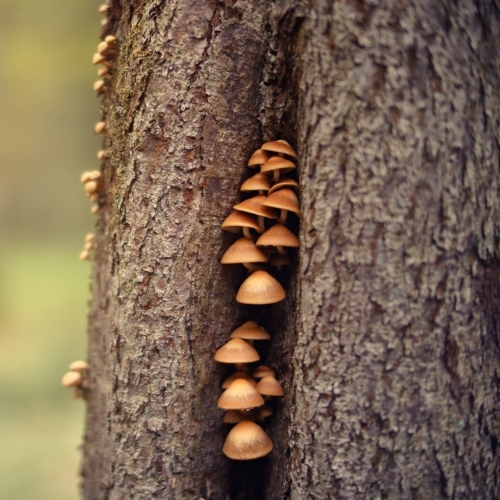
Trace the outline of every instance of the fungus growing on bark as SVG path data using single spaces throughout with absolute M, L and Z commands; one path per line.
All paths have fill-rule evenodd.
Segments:
M 286 173 L 296 168 L 295 164 L 291 161 L 287 159 L 280 156 L 273 156 L 265 163 L 261 167 L 261 173 L 273 173 L 273 181 L 275 182 L 279 181 L 280 175 L 282 173 Z
M 253 321 L 247 321 L 231 333 L 230 338 L 241 338 L 245 340 L 267 340 L 271 338 L 268 332 Z
M 226 251 L 222 257 L 221 262 L 223 264 L 242 264 L 250 270 L 255 270 L 255 263 L 263 263 L 267 262 L 267 257 L 255 244 L 252 240 L 245 237 L 243 237 L 234 242 Z
M 251 383 L 254 387 L 257 383 L 257 381 L 248 374 L 250 373 L 240 370 L 238 370 L 226 378 L 223 382 L 221 386 L 222 389 L 227 389 L 233 381 L 239 378 L 244 379 Z
M 298 192 L 299 188 L 299 184 L 294 179 L 290 178 L 281 178 L 278 182 L 274 183 L 271 187 L 268 192 L 268 195 L 273 193 L 275 191 L 287 187 L 285 188 L 290 188 L 295 190 Z
M 96 134 L 101 134 L 105 133 L 106 129 L 106 123 L 103 121 L 96 123 L 94 130 Z
M 257 384 L 255 388 L 260 394 L 267 396 L 283 396 L 284 392 L 281 385 L 274 377 L 269 375 L 264 375 Z
M 248 420 L 249 418 L 248 416 L 244 414 L 237 410 L 229 410 L 225 412 L 223 419 L 223 423 L 231 424 L 235 424 L 240 422 L 244 420 Z
M 219 407 L 225 410 L 245 410 L 255 408 L 264 405 L 264 400 L 262 396 L 250 382 L 245 379 L 239 378 L 234 380 L 222 394 L 217 403 Z
M 296 153 L 287 141 L 283 140 L 278 140 L 276 141 L 272 141 L 264 143 L 261 148 L 263 151 L 267 151 L 279 154 L 280 155 L 284 154 L 292 157 L 297 159 L 297 155 Z
M 243 212 L 252 214 L 257 216 L 260 230 L 259 232 L 265 231 L 264 218 L 276 219 L 278 215 L 276 211 L 272 208 L 263 206 L 266 196 L 260 194 L 253 197 L 243 201 L 236 205 L 232 207 L 236 209 Z
M 284 223 L 286 222 L 288 211 L 292 211 L 298 215 L 300 214 L 300 207 L 298 199 L 295 193 L 290 188 L 283 188 L 272 193 L 262 202 L 263 206 L 275 208 L 280 210 L 279 222 Z
M 233 233 L 237 233 L 242 230 L 245 237 L 251 239 L 252 239 L 250 229 L 253 229 L 259 233 L 261 232 L 258 222 L 256 217 L 247 213 L 236 211 L 230 214 L 224 221 L 221 226 L 222 229 Z
M 268 273 L 266 271 L 258 270 L 250 275 L 243 283 L 240 287 L 236 297 L 236 300 L 241 303 L 259 305 L 270 304 L 278 302 L 282 300 L 286 297 L 286 293 L 280 283 Z
M 259 365 L 252 373 L 252 377 L 255 378 L 259 379 L 265 376 L 275 376 L 275 373 L 273 369 L 269 367 L 264 365 Z
M 96 80 L 98 81 L 94 82 L 93 87 L 94 90 L 98 95 L 106 91 L 107 89 L 104 80 Z
M 249 460 L 262 457 L 270 453 L 273 449 L 273 445 L 271 440 L 260 426 L 248 420 L 244 420 L 236 425 L 228 434 L 222 450 L 227 457 L 236 460 Z
M 248 167 L 253 168 L 262 166 L 271 156 L 270 154 L 265 151 L 261 149 L 257 149 L 252 155 L 248 162 Z
M 271 184 L 268 177 L 264 174 L 259 172 L 245 181 L 241 186 L 240 191 L 244 192 L 259 191 L 259 194 L 263 194 L 271 189 Z
M 269 229 L 259 237 L 256 243 L 256 246 L 272 246 L 277 248 L 278 252 L 282 255 L 286 255 L 285 247 L 292 248 L 298 248 L 300 244 L 298 239 L 287 227 L 279 223 Z
M 237 363 L 251 363 L 259 360 L 260 358 L 258 353 L 249 343 L 242 339 L 238 338 L 235 338 L 228 341 L 227 343 L 217 350 L 214 359 L 219 362 L 232 364 Z

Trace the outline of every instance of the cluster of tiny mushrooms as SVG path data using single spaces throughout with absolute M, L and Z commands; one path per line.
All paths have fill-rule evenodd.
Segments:
M 243 264 L 251 273 L 241 285 L 236 296 L 236 302 L 252 305 L 265 305 L 280 302 L 287 296 L 281 284 L 263 267 L 267 266 L 280 268 L 291 263 L 286 249 L 299 247 L 299 241 L 296 235 L 285 226 L 289 212 L 299 215 L 298 184 L 293 178 L 285 175 L 297 168 L 294 161 L 297 155 L 291 146 L 283 139 L 264 143 L 251 157 L 247 165 L 251 168 L 260 167 L 260 171 L 244 182 L 241 187 L 242 193 L 251 193 L 251 197 L 233 206 L 235 210 L 222 223 L 221 229 L 235 233 L 243 232 L 243 236 L 233 243 L 222 256 L 221 264 Z M 250 460 L 265 456 L 273 450 L 273 443 L 262 427 L 255 422 L 261 422 L 274 413 L 269 398 L 284 396 L 283 388 L 275 377 L 275 371 L 268 366 L 260 365 L 251 370 L 249 365 L 260 361 L 260 355 L 252 343 L 270 339 L 269 332 L 250 319 L 231 333 L 230 340 L 217 351 L 214 357 L 217 362 L 234 365 L 236 371 L 223 381 L 222 387 L 224 391 L 218 401 L 218 407 L 226 411 L 222 422 L 235 425 L 227 435 L 222 451 L 228 458 L 236 460 Z
M 94 89 L 98 96 L 107 91 L 107 83 L 115 66 L 113 61 L 117 52 L 117 38 L 111 35 L 107 35 L 97 46 L 97 51 L 92 60 L 93 64 L 102 66 L 97 72 L 99 79 L 94 84 Z M 85 397 L 86 390 L 88 389 L 88 371 L 89 367 L 86 361 L 79 360 L 70 364 L 68 372 L 64 374 L 61 382 L 63 386 L 73 388 L 74 396 L 78 398 Z M 99 209 L 99 199 L 102 192 L 102 173 L 98 170 L 82 172 L 80 180 L 84 187 L 85 192 L 90 201 L 94 204 L 91 210 L 93 214 L 97 213 Z M 79 256 L 80 260 L 85 261 L 92 261 L 92 255 L 94 248 L 95 235 L 90 233 L 85 236 L 84 247 Z M 94 130 L 96 134 L 104 134 L 106 131 L 106 125 L 103 120 L 95 125 Z M 102 4 L 97 11 L 105 16 L 109 8 L 107 4 Z M 102 162 L 106 157 L 106 152 L 102 150 L 97 153 L 97 158 Z M 107 23 L 106 16 L 100 24 L 104 27 Z
M 237 301 L 244 304 L 263 305 L 277 303 L 287 296 L 281 284 L 266 270 L 266 266 L 280 268 L 291 264 L 287 249 L 299 248 L 299 241 L 296 235 L 285 226 L 289 212 L 299 215 L 298 184 L 294 178 L 287 175 L 295 169 L 297 155 L 287 141 L 281 140 L 267 142 L 255 151 L 248 162 L 249 168 L 260 168 L 260 171 L 245 181 L 240 188 L 243 193 L 255 193 L 250 197 L 234 206 L 234 211 L 222 223 L 222 229 L 234 233 L 243 232 L 243 236 L 233 243 L 222 256 L 221 264 L 242 264 L 248 269 L 250 274 L 240 287 L 236 297 Z M 251 370 L 250 365 L 260 361 L 260 355 L 253 345 L 254 341 L 270 340 L 269 332 L 250 319 L 232 332 L 229 341 L 218 349 L 214 357 L 217 362 L 234 365 L 236 371 L 222 382 L 223 392 L 218 401 L 218 406 L 225 411 L 223 423 L 235 424 L 227 436 L 222 451 L 228 457 L 235 460 L 250 460 L 265 456 L 273 450 L 273 442 L 257 422 L 262 422 L 274 413 L 269 398 L 284 396 L 283 388 L 275 377 L 275 371 L 268 366 L 258 365 Z M 98 78 L 93 87 L 98 96 L 105 92 L 113 69 L 117 48 L 117 38 L 109 34 L 98 45 L 92 60 L 93 64 L 102 66 L 98 71 Z M 62 377 L 62 386 L 73 388 L 75 397 L 83 397 L 88 387 L 87 376 L 89 365 L 84 361 L 74 361 L 69 367 L 69 371 Z M 82 173 L 81 180 L 86 194 L 93 204 L 91 213 L 97 213 L 102 189 L 101 171 L 95 170 Z M 94 234 L 86 234 L 84 248 L 80 254 L 80 260 L 92 260 L 92 251 L 94 247 Z M 99 121 L 94 128 L 96 134 L 106 134 L 106 121 Z M 105 16 L 109 7 L 105 3 L 97 10 Z M 99 160 L 105 160 L 106 152 L 102 149 L 97 155 Z M 107 23 L 106 17 L 101 23 L 104 27 Z

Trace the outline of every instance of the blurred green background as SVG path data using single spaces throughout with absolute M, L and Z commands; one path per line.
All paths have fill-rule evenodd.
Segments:
M 86 327 L 90 285 L 91 265 L 78 261 L 78 254 L 83 247 L 85 234 L 93 231 L 94 217 L 79 181 L 81 171 L 99 168 L 96 156 L 101 141 L 93 135 L 93 124 L 99 120 L 99 103 L 92 89 L 97 69 L 90 63 L 100 32 L 99 3 L 86 0 L 0 0 L 0 156 L 1 160 L 0 207 L 0 500 L 69 500 L 79 498 L 80 446 L 82 442 L 85 406 L 83 400 L 74 400 L 70 391 L 61 387 L 60 380 L 70 362 L 86 357 Z

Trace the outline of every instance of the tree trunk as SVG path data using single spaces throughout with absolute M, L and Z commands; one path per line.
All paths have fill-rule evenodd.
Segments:
M 105 34 L 115 34 L 120 42 L 114 74 L 102 104 L 106 125 L 102 204 L 98 215 L 89 354 L 91 368 L 83 486 L 86 499 L 360 498 L 499 498 L 499 380 L 498 200 L 500 60 L 497 54 L 500 11 L 495 3 L 464 0 L 457 2 L 361 2 L 240 0 L 236 2 L 125 0 L 111 2 Z M 300 254 L 285 282 L 288 298 L 275 306 L 249 309 L 234 300 L 245 272 L 220 265 L 220 256 L 234 239 L 219 227 L 239 198 L 240 181 L 249 176 L 245 161 L 264 140 L 285 138 L 298 150 L 301 193 Z M 227 432 L 216 404 L 225 370 L 213 360 L 213 353 L 252 312 L 273 333 L 268 358 L 282 378 L 286 394 L 267 430 L 276 447 L 266 460 L 232 463 L 220 451 Z

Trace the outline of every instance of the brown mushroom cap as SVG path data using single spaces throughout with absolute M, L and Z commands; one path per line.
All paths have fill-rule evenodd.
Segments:
M 299 201 L 294 191 L 289 188 L 284 188 L 279 190 L 275 191 L 266 198 L 262 203 L 264 206 L 269 207 L 277 208 L 283 210 L 291 211 L 297 214 L 300 214 L 300 208 Z
M 226 378 L 223 382 L 221 386 L 222 389 L 227 389 L 233 381 L 239 378 L 244 379 L 248 381 L 254 386 L 256 385 L 257 381 L 248 373 L 241 370 L 238 370 Z
M 257 361 L 261 358 L 258 353 L 249 343 L 242 339 L 238 338 L 230 339 L 225 345 L 218 349 L 214 357 L 215 360 L 222 363 L 249 363 Z
M 266 152 L 261 149 L 257 149 L 252 155 L 248 162 L 248 166 L 252 168 L 255 167 L 260 166 L 266 162 L 271 156 L 270 154 Z
M 298 182 L 293 179 L 289 178 L 283 178 L 278 181 L 269 189 L 268 194 L 268 195 L 277 190 L 285 187 L 295 189 L 298 193 L 299 187 L 299 186 Z
M 260 233 L 260 228 L 256 217 L 247 213 L 236 211 L 228 216 L 224 221 L 221 226 L 222 229 L 233 233 L 237 233 L 244 229 L 253 229 Z
M 262 150 L 281 154 L 285 154 L 295 158 L 298 157 L 296 153 L 286 140 L 278 140 L 274 141 L 267 142 L 261 146 Z
M 227 410 L 233 409 L 234 410 L 241 410 L 253 408 L 261 406 L 264 404 L 264 400 L 261 395 L 249 381 L 241 378 L 238 378 L 233 381 L 220 397 L 217 404 L 221 408 Z
M 84 372 L 88 370 L 89 366 L 87 362 L 82 360 L 79 360 L 72 362 L 69 367 L 70 372 L 71 371 L 78 372 Z
M 266 340 L 271 338 L 268 332 L 254 322 L 252 321 L 248 321 L 236 329 L 231 333 L 230 338 L 240 338 L 248 340 Z
M 228 434 L 222 449 L 223 453 L 229 458 L 236 460 L 250 460 L 265 456 L 272 451 L 273 445 L 271 440 L 260 426 L 248 420 L 244 420 L 236 425 Z
M 78 387 L 81 383 L 83 380 L 83 375 L 80 373 L 75 371 L 72 371 L 65 373 L 63 377 L 61 382 L 63 386 L 68 387 Z
M 256 389 L 260 394 L 270 396 L 283 396 L 284 392 L 281 385 L 274 377 L 269 375 L 265 375 L 257 384 Z
M 265 207 L 261 204 L 267 199 L 265 195 L 257 195 L 238 204 L 233 207 L 237 210 L 255 215 L 273 219 L 277 219 L 278 215 L 277 213 L 273 208 Z
M 271 186 L 269 179 L 265 174 L 259 172 L 248 179 L 243 183 L 240 189 L 242 192 L 257 191 L 268 191 Z
M 234 242 L 225 252 L 221 260 L 221 264 L 240 264 L 244 263 L 267 262 L 267 256 L 259 249 L 257 247 L 253 241 L 247 238 L 243 237 Z
M 241 285 L 237 294 L 236 299 L 239 303 L 261 305 L 275 303 L 281 301 L 286 297 L 286 293 L 280 283 L 268 273 L 265 271 L 259 270 L 252 273 Z
M 275 371 L 271 368 L 267 366 L 263 365 L 259 365 L 252 373 L 252 377 L 257 378 L 261 378 L 265 376 L 275 376 Z
M 261 169 L 261 173 L 268 173 L 276 171 L 274 170 L 279 170 L 284 172 L 288 172 L 296 168 L 295 163 L 285 158 L 278 156 L 272 156 L 267 162 L 262 165 Z
M 278 223 L 270 228 L 257 239 L 256 246 L 273 246 L 278 247 L 278 246 L 294 248 L 298 248 L 300 245 L 298 238 L 285 226 Z
M 270 416 L 273 415 L 274 411 L 273 410 L 268 404 L 264 404 L 264 405 L 258 408 L 257 411 L 256 416 L 256 420 L 261 421 Z
M 248 420 L 250 418 L 246 415 L 245 415 L 237 410 L 229 410 L 225 412 L 223 419 L 223 423 L 234 424 L 238 423 L 244 420 Z

